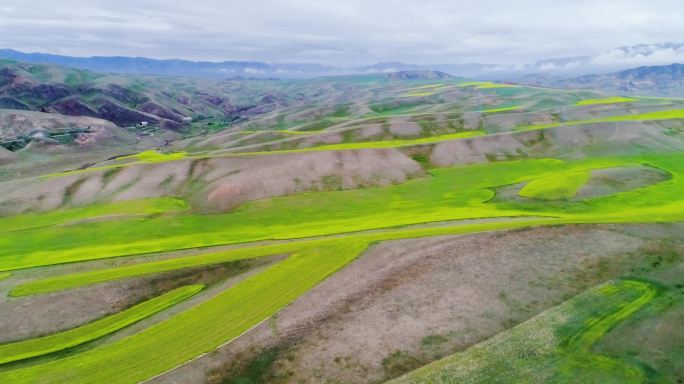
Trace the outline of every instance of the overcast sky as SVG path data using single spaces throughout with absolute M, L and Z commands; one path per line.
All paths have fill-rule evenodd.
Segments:
M 399 61 L 421 64 L 478 62 L 510 64 L 529 62 L 543 58 L 589 54 L 619 46 L 684 40 L 684 7 L 680 0 L 565 0 L 543 1 L 529 0 L 499 1 L 477 0 L 347 0 L 337 1 L 315 0 L 227 0 L 165 0 L 0 0 L 0 46 L 28 52 L 44 52 L 79 56 L 116 55 L 220 61 L 227 60 L 252 60 L 272 62 L 312 62 L 337 65 L 371 64 L 380 61 Z

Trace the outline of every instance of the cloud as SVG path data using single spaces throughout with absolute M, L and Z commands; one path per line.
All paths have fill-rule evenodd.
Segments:
M 675 63 L 684 63 L 684 46 L 664 47 L 659 47 L 651 45 L 645 45 L 642 51 L 628 51 L 619 49 L 615 49 L 607 51 L 598 55 L 592 59 L 591 63 L 598 66 L 604 66 L 608 67 L 617 66 L 626 66 L 631 67 L 653 65 L 659 65 Z
M 421 64 L 479 62 L 510 64 L 529 62 L 549 57 L 582 55 L 621 46 L 647 42 L 678 41 L 684 34 L 684 9 L 678 1 L 666 0 L 607 0 L 599 1 L 579 0 L 568 2 L 538 0 L 457 2 L 450 0 L 338 0 L 260 0 L 242 1 L 200 0 L 191 2 L 168 0 L 62 0 L 58 2 L 45 0 L 4 0 L 0 10 L 0 46 L 26 51 L 35 51 L 84 56 L 97 55 L 118 55 L 205 60 L 253 60 L 273 62 L 314 62 L 337 65 L 356 65 L 395 60 Z

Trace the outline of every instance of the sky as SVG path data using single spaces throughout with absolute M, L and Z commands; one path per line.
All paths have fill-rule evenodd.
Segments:
M 386 61 L 399 61 L 418 64 L 486 63 L 517 64 L 548 58 L 592 54 L 620 46 L 644 43 L 677 42 L 684 40 L 684 7 L 679 0 L 569 0 L 557 1 L 519 0 L 511 1 L 470 0 L 346 0 L 340 1 L 318 0 L 196 0 L 192 1 L 112 0 L 0 0 L 0 48 L 10 48 L 26 52 L 42 52 L 76 56 L 113 55 L 217 61 L 230 60 L 248 60 L 285 63 L 308 62 L 341 66 L 363 65 Z

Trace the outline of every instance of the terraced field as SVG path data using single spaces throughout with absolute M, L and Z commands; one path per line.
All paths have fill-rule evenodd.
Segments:
M 154 296 L 132 296 L 112 314 L 94 313 L 82 325 L 24 339 L 0 343 L 0 383 L 135 383 L 150 380 L 173 380 L 180 367 L 209 359 L 223 349 L 240 343 L 262 325 L 272 326 L 277 337 L 278 315 L 340 271 L 381 245 L 421 238 L 451 238 L 468 234 L 575 225 L 622 225 L 630 223 L 672 223 L 684 221 L 684 153 L 676 147 L 684 141 L 681 101 L 612 97 L 585 91 L 559 91 L 488 82 L 466 82 L 461 80 L 370 82 L 361 106 L 315 110 L 302 109 L 280 110 L 236 129 L 176 143 L 171 147 L 105 158 L 80 169 L 52 169 L 37 177 L 17 178 L 0 184 L 8 211 L 28 201 L 59 199 L 56 210 L 31 205 L 23 213 L 0 216 L 0 286 L 3 297 L 0 308 L 43 298 L 78 301 L 97 287 L 122 287 L 125 292 L 154 288 Z M 675 271 L 654 277 L 638 268 L 567 300 L 497 334 L 449 357 L 433 355 L 435 362 L 419 369 L 408 359 L 383 380 L 404 375 L 391 382 L 643 382 L 662 371 L 680 373 L 666 363 L 645 368 L 640 361 L 602 355 L 593 349 L 620 324 L 639 321 L 639 314 L 670 299 L 672 308 L 679 308 L 677 265 L 682 250 L 673 246 L 668 260 L 652 261 L 651 269 L 667 264 Z M 269 193 L 246 198 L 228 210 L 202 211 L 202 204 L 220 189 L 229 199 L 246 195 L 250 187 L 265 191 L 278 176 L 297 181 Z M 267 167 L 287 159 L 298 167 L 254 179 L 230 179 L 256 170 L 249 165 L 264 160 L 255 167 Z M 593 175 L 616 169 L 650 169 L 639 173 L 612 172 L 610 193 L 591 193 Z M 302 156 L 334 153 L 334 166 L 320 171 L 321 181 L 305 186 L 301 172 L 315 173 L 323 165 Z M 355 174 L 344 166 L 364 153 L 372 153 L 376 168 L 370 175 Z M 276 262 L 225 277 L 221 269 L 271 257 Z M 424 270 L 416 269 L 396 278 L 397 282 L 375 285 L 388 293 Z M 209 165 L 214 160 L 239 163 L 242 168 L 224 174 Z M 394 168 L 394 160 L 412 171 L 399 178 L 380 174 Z M 595 155 L 595 147 L 617 142 L 623 145 L 609 153 Z M 146 168 L 163 175 L 153 179 L 137 173 Z M 231 356 L 238 366 L 249 366 L 249 357 Z M 129 178 L 116 189 L 108 186 L 127 173 Z M 443 160 L 449 156 L 468 152 L 467 160 Z M 619 181 L 625 175 L 644 178 L 644 182 Z M 326 123 L 311 130 L 299 129 L 322 119 Z M 584 129 L 592 130 L 588 140 L 574 136 Z M 57 191 L 57 195 L 32 195 L 34 190 Z M 380 381 L 358 375 L 358 383 Z M 620 126 L 630 131 L 618 138 Z M 232 375 L 216 379 L 232 383 Z M 154 321 L 141 321 L 154 314 Z
M 196 285 L 180 288 L 132 307 L 124 311 L 72 330 L 33 339 L 6 344 L 0 346 L 0 364 L 4 364 L 47 354 L 70 348 L 96 339 L 116 331 L 152 315 L 188 298 L 201 290 L 204 286 Z

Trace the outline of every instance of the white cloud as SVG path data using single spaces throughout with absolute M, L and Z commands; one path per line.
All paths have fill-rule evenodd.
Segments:
M 573 1 L 529 0 L 508 1 L 398 0 L 252 0 L 248 2 L 233 0 L 164 1 L 158 0 L 4 0 L 0 11 L 0 47 L 75 55 L 121 55 L 208 60 L 252 60 L 276 62 L 314 62 L 339 65 L 353 65 L 396 60 L 421 64 L 479 62 L 510 64 L 530 62 L 549 57 L 584 55 L 618 46 L 649 42 L 677 41 L 684 37 L 684 10 L 679 1 L 669 0 L 577 0 Z
M 650 65 L 661 65 L 675 63 L 684 63 L 684 46 L 669 48 L 663 48 L 656 46 L 650 46 L 641 51 L 633 52 L 628 52 L 621 50 L 612 50 L 599 54 L 592 60 L 592 64 L 600 66 L 625 66 L 632 67 Z
M 255 68 L 248 67 L 244 69 L 244 72 L 250 74 L 262 74 L 266 71 Z

